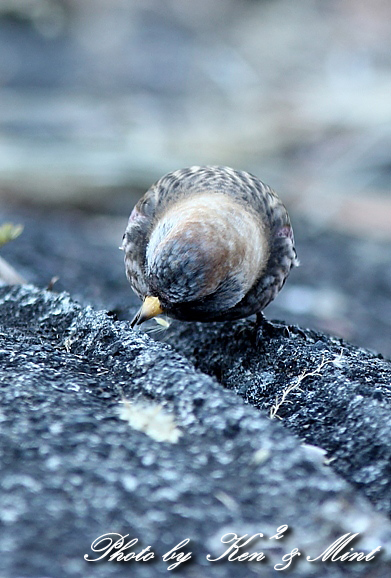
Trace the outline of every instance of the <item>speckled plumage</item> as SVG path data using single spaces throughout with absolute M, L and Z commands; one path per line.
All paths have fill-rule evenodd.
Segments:
M 292 229 L 287 211 L 275 193 L 252 174 L 225 167 L 201 167 L 195 166 L 167 174 L 154 184 L 140 200 L 132 211 L 123 240 L 126 273 L 133 289 L 142 300 L 148 296 L 157 297 L 162 310 L 174 319 L 206 321 L 235 319 L 261 312 L 275 297 L 283 285 L 291 269 L 297 262 Z

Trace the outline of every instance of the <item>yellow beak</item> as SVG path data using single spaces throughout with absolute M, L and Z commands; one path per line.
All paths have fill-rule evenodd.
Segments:
M 136 325 L 141 325 L 145 321 L 163 313 L 163 309 L 161 307 L 159 299 L 157 297 L 147 296 L 138 312 L 131 322 L 132 329 Z

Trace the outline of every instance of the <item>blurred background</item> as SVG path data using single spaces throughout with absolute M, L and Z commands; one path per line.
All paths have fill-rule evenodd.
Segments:
M 391 3 L 387 0 L 299 0 L 110 0 L 0 0 L 0 224 L 9 221 L 24 225 L 22 236 L 1 248 L 0 253 L 26 280 L 44 287 L 57 275 L 56 290 L 66 290 L 82 301 L 115 311 L 124 317 L 137 303 L 125 278 L 119 245 L 133 204 L 151 183 L 168 171 L 194 164 L 220 164 L 248 170 L 273 187 L 288 206 L 294 227 L 301 267 L 293 272 L 280 296 L 266 311 L 266 315 L 328 332 L 391 357 Z

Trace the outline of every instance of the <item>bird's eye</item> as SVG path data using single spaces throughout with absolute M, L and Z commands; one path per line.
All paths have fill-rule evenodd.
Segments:
M 142 201 L 139 207 L 140 213 L 141 211 L 144 215 L 149 216 L 151 212 L 152 206 L 151 200 L 150 199 L 146 199 Z

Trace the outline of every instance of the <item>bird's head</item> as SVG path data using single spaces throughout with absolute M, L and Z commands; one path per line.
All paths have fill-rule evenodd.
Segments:
M 184 198 L 157 217 L 151 232 L 145 255 L 145 278 L 148 289 L 148 294 L 133 324 L 137 324 L 162 312 L 175 318 L 190 320 L 206 320 L 215 318 L 222 311 L 228 310 L 241 301 L 258 277 L 266 264 L 268 256 L 268 243 L 261 224 L 255 213 L 245 210 L 226 195 L 216 193 Z

